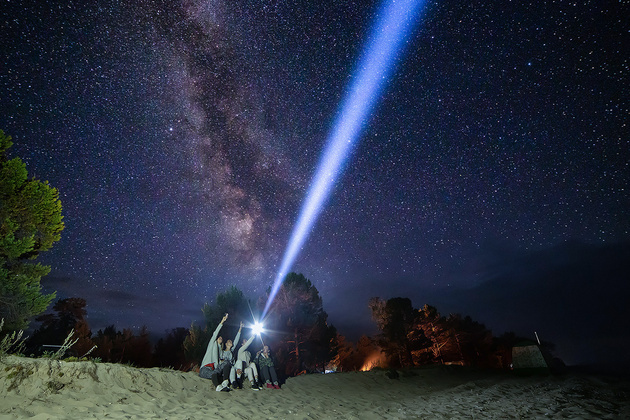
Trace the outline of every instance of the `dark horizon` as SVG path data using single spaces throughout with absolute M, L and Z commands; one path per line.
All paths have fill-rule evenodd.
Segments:
M 550 249 L 537 251 L 490 264 L 482 281 L 468 289 L 454 291 L 420 301 L 418 295 L 408 296 L 397 294 L 394 289 L 387 295 L 369 295 L 369 290 L 361 291 L 360 295 L 366 296 L 364 310 L 354 314 L 343 310 L 343 305 L 338 299 L 321 294 L 329 322 L 348 340 L 355 343 L 363 335 L 374 337 L 379 333 L 367 305 L 370 297 L 379 297 L 385 300 L 396 297 L 410 297 L 415 308 L 420 309 L 426 304 L 436 307 L 443 317 L 453 313 L 470 317 L 490 329 L 496 338 L 508 331 L 532 340 L 538 339 L 556 345 L 553 354 L 569 365 L 599 366 L 608 370 L 607 365 L 630 368 L 630 356 L 618 351 L 630 343 L 630 319 L 626 301 L 630 293 L 630 242 L 601 245 L 584 244 L 572 241 Z M 175 327 L 189 328 L 191 324 L 204 325 L 201 309 L 204 303 L 214 304 L 214 299 L 191 306 L 189 322 L 163 324 L 162 320 L 155 322 L 148 308 L 157 312 L 164 302 L 156 302 L 156 306 L 142 305 L 142 296 L 112 294 L 109 298 L 117 302 L 127 301 L 130 307 L 116 316 L 97 299 L 87 297 L 87 319 L 94 334 L 99 330 L 113 324 L 119 330 L 130 328 L 136 332 L 144 325 L 148 327 L 154 342 Z M 63 284 L 74 284 L 70 281 L 56 282 L 54 277 L 43 281 L 45 293 L 52 291 L 51 284 L 58 284 L 58 298 L 79 297 L 86 298 L 81 292 L 64 290 Z M 230 318 L 230 323 L 236 328 L 240 320 Z M 137 319 L 133 325 L 123 324 L 128 319 Z M 246 298 L 253 299 L 247 290 L 242 290 Z M 598 307 L 599 302 L 605 302 L 605 308 Z M 308 278 L 317 286 L 318 280 Z M 255 313 L 262 308 L 254 308 Z M 199 314 L 195 319 L 194 312 Z

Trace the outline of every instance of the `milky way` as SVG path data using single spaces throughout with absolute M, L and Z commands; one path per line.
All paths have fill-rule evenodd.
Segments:
M 5 1 L 0 8 L 0 66 L 1 128 L 14 139 L 13 153 L 23 158 L 30 173 L 60 189 L 66 228 L 59 243 L 41 259 L 54 269 L 42 283 L 47 290 L 59 290 L 59 297 L 85 296 L 92 328 L 150 325 L 155 331 L 185 325 L 199 318 L 201 305 L 233 283 L 254 299 L 271 285 L 307 188 L 380 6 L 378 2 L 174 1 L 143 1 L 128 5 L 90 1 L 24 5 Z M 516 269 L 505 262 L 524 261 L 533 253 L 557 249 L 568 242 L 594 247 L 628 243 L 630 230 L 628 104 L 628 54 L 622 47 L 627 30 L 628 7 L 621 2 L 531 2 L 492 1 L 481 4 L 453 0 L 427 3 L 426 15 L 396 64 L 390 83 L 367 121 L 360 143 L 293 268 L 317 285 L 331 319 L 344 333 L 370 330 L 367 298 L 408 296 L 417 307 L 429 302 L 446 312 L 467 310 L 476 316 L 469 297 Z M 484 308 L 482 322 L 502 328 L 502 315 Z

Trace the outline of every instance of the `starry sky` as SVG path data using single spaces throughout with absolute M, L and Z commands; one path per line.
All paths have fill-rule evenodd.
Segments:
M 201 319 L 201 306 L 233 284 L 255 301 L 272 284 L 310 182 L 382 3 L 372 0 L 177 0 L 28 2 L 5 0 L 0 5 L 0 128 L 13 137 L 12 155 L 22 157 L 30 173 L 59 189 L 66 227 L 59 242 L 39 259 L 53 270 L 42 282 L 45 291 L 57 291 L 59 297 L 84 297 L 92 331 L 113 323 L 119 328 L 147 326 L 158 333 Z M 453 312 L 469 315 L 498 334 L 509 330 L 557 343 L 557 353 L 571 364 L 605 359 L 607 349 L 630 344 L 627 299 L 630 295 L 630 166 L 629 105 L 628 5 L 620 1 L 428 1 L 395 66 L 325 207 L 292 268 L 308 277 L 320 292 L 330 321 L 349 339 L 376 332 L 367 305 L 369 297 L 409 297 L 416 308 L 431 303 L 444 315 Z

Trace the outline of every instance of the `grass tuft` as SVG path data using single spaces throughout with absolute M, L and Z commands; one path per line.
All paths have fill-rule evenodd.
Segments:
M 20 353 L 23 351 L 25 338 L 22 338 L 23 332 L 21 329 L 20 331 L 14 332 L 3 337 L 0 341 L 0 362 L 7 355 L 10 353 Z M 4 317 L 0 321 L 0 333 L 4 325 Z
M 18 364 L 12 367 L 6 367 L 10 370 L 14 370 L 7 375 L 7 379 L 11 380 L 11 383 L 7 389 L 7 391 L 11 391 L 15 389 L 28 377 L 34 373 L 31 367 L 27 367 L 21 364 Z

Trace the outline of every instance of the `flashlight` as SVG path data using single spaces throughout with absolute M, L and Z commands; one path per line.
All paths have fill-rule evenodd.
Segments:
M 253 332 L 255 335 L 259 335 L 263 333 L 264 332 L 264 328 L 263 324 L 257 321 L 253 324 L 252 328 Z

